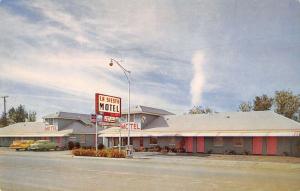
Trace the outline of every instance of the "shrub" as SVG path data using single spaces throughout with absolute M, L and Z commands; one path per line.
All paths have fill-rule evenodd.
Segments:
M 96 153 L 96 157 L 107 157 L 108 155 L 108 151 L 103 149 L 102 150 L 98 150 Z
M 80 148 L 85 149 L 94 149 L 94 147 L 90 146 L 83 146 Z
M 76 156 L 96 156 L 95 151 L 95 150 L 90 149 L 86 149 L 78 148 L 80 149 L 76 149 L 72 150 L 72 154 Z
M 125 158 L 126 155 L 124 151 L 120 151 L 115 149 L 111 149 L 110 151 L 109 149 L 108 156 L 108 157 L 113 158 Z
M 98 157 L 102 157 L 119 158 L 125 158 L 126 155 L 124 151 L 119 152 L 118 150 L 114 149 L 104 149 L 96 151 L 97 150 L 92 149 L 88 149 L 78 148 L 80 149 L 76 149 L 72 150 L 72 154 L 76 156 L 85 156 Z
M 232 150 L 228 153 L 231 155 L 236 155 L 236 152 L 233 150 Z
M 76 149 L 80 148 L 80 143 L 79 142 L 75 142 L 74 146 Z
M 100 143 L 98 145 L 98 150 L 103 150 L 105 148 L 104 144 Z
M 160 150 L 162 151 L 169 152 L 170 150 L 171 149 L 167 146 L 165 146 Z
M 71 150 L 74 148 L 74 143 L 71 141 L 69 141 L 68 144 L 68 149 Z
M 143 147 L 137 147 L 139 148 L 134 148 L 135 152 L 145 152 L 145 148 Z
M 185 149 L 183 148 L 177 148 L 176 151 L 176 153 L 184 153 L 185 151 Z
M 162 151 L 160 152 L 165 154 L 168 153 L 168 150 L 164 148 L 165 149 L 160 150 Z

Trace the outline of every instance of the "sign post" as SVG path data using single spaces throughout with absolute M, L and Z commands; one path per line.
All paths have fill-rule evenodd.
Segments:
M 96 123 L 96 151 L 98 151 L 98 141 L 97 143 L 98 137 L 98 116 L 100 116 L 102 117 L 101 122 L 101 124 L 106 123 L 115 123 L 117 120 L 117 118 L 121 117 L 121 98 L 119 97 L 111 96 L 103 94 L 96 93 L 95 96 L 95 103 Z M 119 142 L 119 151 L 120 149 L 120 140 Z
M 98 124 L 97 126 L 98 122 L 97 116 L 98 117 L 96 113 L 96 125 L 95 123 L 96 127 L 96 133 L 95 136 L 96 134 L 95 140 L 96 152 L 97 154 L 98 148 Z

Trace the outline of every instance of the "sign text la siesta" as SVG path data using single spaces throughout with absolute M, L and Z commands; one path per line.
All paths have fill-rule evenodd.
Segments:
M 120 117 L 121 115 L 121 98 L 107 95 L 101 94 L 96 93 L 95 99 L 96 107 L 96 114 L 99 114 L 105 116 Z

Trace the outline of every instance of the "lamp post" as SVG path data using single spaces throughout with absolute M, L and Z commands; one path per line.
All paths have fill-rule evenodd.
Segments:
M 111 58 L 109 65 L 112 66 L 113 66 L 113 63 L 115 63 L 121 68 L 125 75 L 128 82 L 128 115 L 127 119 L 128 131 L 127 147 L 128 151 L 127 156 L 130 157 L 132 157 L 132 154 L 130 148 L 130 129 L 131 131 L 130 122 L 130 86 L 131 82 L 130 81 L 130 77 L 131 71 L 130 71 L 126 69 L 116 60 Z
M 96 153 L 98 150 L 98 118 L 100 118 L 102 117 L 96 114 L 96 136 L 95 141 Z M 102 122 L 102 119 L 101 120 Z

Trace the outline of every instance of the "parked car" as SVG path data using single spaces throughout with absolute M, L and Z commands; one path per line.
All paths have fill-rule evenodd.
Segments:
M 34 143 L 34 140 L 15 140 L 17 141 L 13 141 L 13 142 L 10 146 L 11 149 L 15 149 L 16 151 L 21 150 L 28 150 L 30 146 L 30 145 Z
M 39 140 L 37 141 L 33 144 L 30 145 L 29 149 L 35 151 L 42 151 L 57 150 L 59 149 L 59 147 L 57 143 L 49 141 L 50 140 Z

